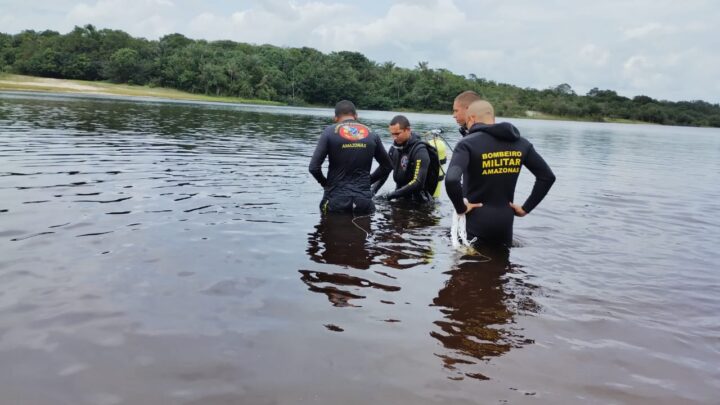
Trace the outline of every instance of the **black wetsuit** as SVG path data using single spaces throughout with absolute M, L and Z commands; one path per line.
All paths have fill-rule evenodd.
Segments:
M 458 131 L 461 135 L 461 138 L 464 138 L 467 134 L 468 136 L 468 130 L 465 125 L 463 125 L 459 127 Z M 466 181 L 462 183 L 462 187 L 463 195 L 467 195 L 468 190 L 468 186 L 467 181 Z M 463 178 L 467 178 L 467 172 L 463 170 Z
M 324 189 L 324 195 L 320 205 L 323 212 L 341 212 L 368 213 L 373 211 L 374 207 L 370 188 L 372 183 L 370 173 L 373 157 L 382 166 L 389 170 L 391 163 L 388 155 L 378 135 L 374 133 L 366 126 L 354 120 L 347 120 L 326 127 L 318 141 L 317 145 L 309 165 L 309 171 Z M 323 175 L 321 167 L 326 157 L 330 158 L 327 178 Z
M 548 192 L 555 180 L 555 176 L 545 161 L 534 149 L 530 142 L 521 137 L 517 129 L 508 122 L 491 125 L 477 124 L 469 128 L 467 136 L 459 141 L 454 151 L 448 170 L 445 183 L 447 192 L 458 214 L 467 210 L 463 200 L 463 189 L 461 185 L 461 178 L 466 171 L 462 182 L 467 186 L 465 197 L 472 203 L 483 203 L 482 207 L 473 209 L 466 217 L 468 238 L 478 237 L 478 244 L 496 245 L 501 244 L 508 246 L 512 243 L 512 231 L 514 212 L 509 203 L 514 201 L 514 193 L 521 166 L 525 166 L 537 177 L 530 195 L 522 206 L 527 213 L 531 212 Z
M 425 144 L 421 140 L 417 134 L 412 133 L 409 139 L 402 145 L 398 145 L 394 143 L 390 149 L 389 154 L 392 165 L 393 179 L 396 184 L 396 189 L 387 195 L 388 199 L 402 198 L 422 203 L 433 201 L 433 197 L 425 189 L 425 183 L 430 163 L 430 157 Z M 373 178 L 378 178 L 378 181 L 373 184 L 372 188 L 373 194 L 379 190 L 385 182 L 389 176 L 390 171 L 379 166 L 372 174 Z

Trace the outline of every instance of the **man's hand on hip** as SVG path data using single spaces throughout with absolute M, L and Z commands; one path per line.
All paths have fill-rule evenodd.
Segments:
M 525 212 L 521 205 L 515 204 L 511 202 L 512 203 L 509 203 L 510 206 L 513 210 L 516 216 L 521 217 L 523 217 L 527 215 L 527 212 Z
M 467 214 L 475 208 L 479 208 L 483 206 L 483 204 L 481 203 L 471 203 L 466 199 L 468 198 L 464 198 L 463 200 L 466 206 L 466 210 L 464 214 Z

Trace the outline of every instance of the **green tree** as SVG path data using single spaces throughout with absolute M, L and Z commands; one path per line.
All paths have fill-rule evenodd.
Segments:
M 106 66 L 105 76 L 110 80 L 117 83 L 125 83 L 131 80 L 133 76 L 138 69 L 139 63 L 139 53 L 133 49 L 127 48 L 121 48 L 112 54 Z
M 60 68 L 62 62 L 60 53 L 50 48 L 46 48 L 41 51 L 33 54 L 27 62 L 26 69 L 27 73 L 40 76 L 56 78 L 61 77 Z
M 8 34 L 0 33 L 0 72 L 6 71 L 10 70 L 14 62 L 14 54 L 12 44 L 12 36 Z

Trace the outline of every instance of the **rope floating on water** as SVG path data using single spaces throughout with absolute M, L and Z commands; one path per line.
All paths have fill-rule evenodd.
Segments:
M 451 231 L 451 239 L 452 245 L 454 249 L 462 249 L 473 248 L 473 242 L 475 242 L 476 238 L 474 238 L 468 242 L 467 235 L 466 222 L 466 218 L 465 214 L 457 214 L 454 210 L 452 214 L 453 215 Z
M 453 210 L 453 218 L 451 232 L 452 245 L 454 249 L 461 250 L 474 255 L 483 257 L 486 261 L 490 261 L 490 258 L 481 254 L 475 250 L 472 244 L 475 242 L 476 238 L 468 241 L 467 236 L 466 221 L 465 214 L 458 214 Z M 370 243 L 371 230 L 366 230 L 356 222 L 356 220 L 368 217 L 372 217 L 373 213 L 368 215 L 358 216 L 353 216 L 352 223 L 355 227 L 365 233 L 365 240 Z M 410 257 L 422 257 L 375 244 L 374 247 Z
M 372 217 L 374 214 L 367 214 L 369 215 L 357 216 L 353 216 L 352 223 L 354 226 L 366 234 L 365 238 L 366 242 L 371 242 L 370 237 L 372 234 L 371 230 L 366 230 L 361 226 L 355 222 L 356 220 L 368 217 Z M 423 256 L 400 251 L 386 247 L 378 245 L 379 244 L 374 244 L 374 248 L 382 249 L 388 251 L 405 256 L 416 258 L 423 258 Z
M 373 216 L 371 215 L 373 214 L 369 214 L 367 215 L 357 216 L 353 216 L 352 221 L 351 221 L 354 226 L 364 232 L 366 235 L 365 239 L 368 240 L 371 234 L 369 230 L 366 230 L 360 226 L 360 225 L 355 222 L 357 219 L 360 219 Z

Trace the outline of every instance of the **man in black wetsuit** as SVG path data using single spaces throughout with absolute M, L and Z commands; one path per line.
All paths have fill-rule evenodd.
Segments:
M 453 103 L 453 117 L 459 126 L 459 131 L 462 137 L 466 136 L 468 132 L 467 122 L 467 112 L 469 105 L 476 101 L 482 100 L 482 98 L 475 92 L 471 90 L 467 90 L 457 95 Z M 467 195 L 467 182 L 463 182 L 463 195 Z M 467 173 L 463 171 L 463 177 L 467 178 Z
M 335 107 L 335 124 L 326 127 L 319 139 L 315 150 L 309 165 L 309 171 L 324 189 L 324 194 L 320 206 L 322 212 L 344 212 L 366 214 L 374 210 L 370 186 L 376 179 L 371 179 L 370 171 L 373 158 L 388 171 L 392 164 L 378 135 L 374 133 L 366 126 L 357 121 L 357 112 L 354 104 L 346 99 L 337 103 Z M 327 178 L 323 175 L 321 167 L 326 157 L 330 158 Z
M 517 129 L 510 123 L 495 123 L 493 106 L 485 100 L 474 101 L 468 108 L 467 115 L 468 134 L 456 145 L 448 170 L 445 182 L 447 192 L 458 214 L 466 213 L 466 226 L 469 239 L 476 237 L 478 245 L 504 245 L 509 247 L 512 242 L 512 229 L 514 216 L 522 217 L 531 212 L 545 196 L 555 181 L 555 177 L 549 166 L 535 150 L 532 144 L 520 135 Z M 522 164 L 527 167 L 537 178 L 530 195 L 522 206 L 514 203 L 514 192 Z M 464 200 L 460 177 L 467 186 Z
M 390 149 L 389 154 L 392 165 L 393 178 L 396 184 L 396 189 L 385 196 L 390 200 L 401 199 L 421 203 L 433 201 L 432 195 L 425 190 L 425 183 L 430 163 L 430 157 L 425 144 L 421 141 L 420 136 L 412 132 L 409 120 L 404 115 L 397 115 L 390 121 L 389 130 L 394 142 Z M 389 176 L 390 170 L 379 166 L 371 175 L 379 180 L 372 185 L 372 193 L 375 194 L 382 186 Z

